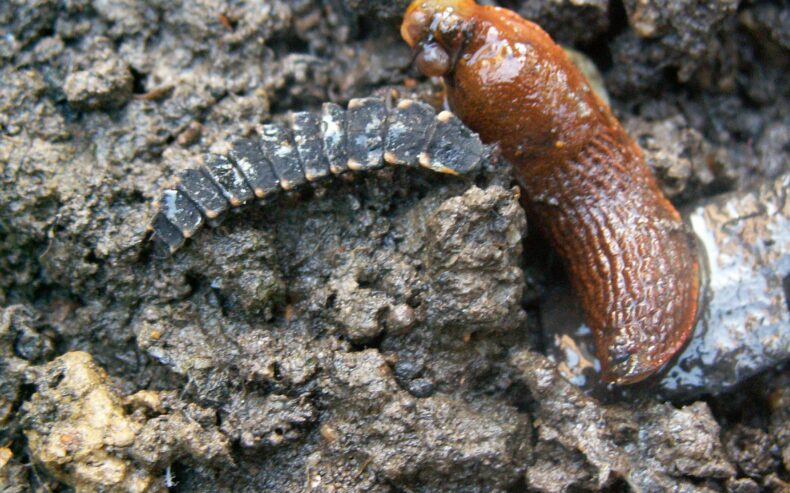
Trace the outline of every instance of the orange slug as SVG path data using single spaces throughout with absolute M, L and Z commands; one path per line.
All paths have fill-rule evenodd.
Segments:
M 400 31 L 404 39 L 416 52 L 416 65 L 427 76 L 443 76 L 448 102 L 454 113 L 486 142 L 498 144 L 504 157 L 513 164 L 515 176 L 524 193 L 528 216 L 555 248 L 567 268 L 593 334 L 604 381 L 622 384 L 638 382 L 655 372 L 681 348 L 692 333 L 696 318 L 699 289 L 699 266 L 693 242 L 678 212 L 661 192 L 639 148 L 561 48 L 540 27 L 503 8 L 476 5 L 472 0 L 416 0 L 408 8 Z

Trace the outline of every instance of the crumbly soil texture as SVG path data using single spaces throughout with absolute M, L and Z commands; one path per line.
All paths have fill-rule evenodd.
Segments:
M 123 0 L 5 0 L 0 6 L 0 492 L 213 492 L 469 492 L 578 491 L 787 492 L 790 479 L 790 370 L 774 365 L 725 393 L 661 399 L 648 386 L 637 392 L 589 395 L 566 381 L 547 352 L 540 313 L 544 293 L 560 280 L 555 256 L 530 230 L 507 165 L 494 155 L 486 169 L 473 178 L 444 177 L 422 170 L 392 168 L 337 177 L 328 185 L 285 194 L 228 215 L 219 227 L 202 231 L 171 257 L 152 248 L 147 231 L 157 195 L 203 155 L 291 111 L 314 110 L 327 100 L 342 104 L 357 96 L 415 97 L 440 106 L 440 84 L 420 77 L 397 30 L 407 2 L 370 0 Z M 585 53 L 597 64 L 616 112 L 643 147 L 666 192 L 678 207 L 773 182 L 790 169 L 790 4 L 781 1 L 579 0 L 512 0 L 502 4 L 542 24 L 556 39 Z

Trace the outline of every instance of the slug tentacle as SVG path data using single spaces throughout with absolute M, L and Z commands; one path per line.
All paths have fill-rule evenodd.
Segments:
M 515 175 L 525 194 L 529 217 L 552 243 L 565 263 L 596 339 L 596 350 L 605 380 L 621 384 L 637 382 L 655 372 L 681 348 L 693 331 L 699 294 L 699 266 L 691 240 L 676 210 L 660 191 L 638 147 L 561 48 L 540 27 L 503 8 L 479 6 L 471 0 L 416 0 L 408 7 L 401 30 L 405 42 L 420 50 L 425 39 L 434 40 L 458 62 L 443 74 L 449 107 L 487 143 L 496 143 L 514 167 Z

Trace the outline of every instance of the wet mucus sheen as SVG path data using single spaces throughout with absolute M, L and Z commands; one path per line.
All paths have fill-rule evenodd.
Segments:
M 621 384 L 637 382 L 654 373 L 682 347 L 694 329 L 699 289 L 699 268 L 692 241 L 677 211 L 661 192 L 638 147 L 561 48 L 540 27 L 503 8 L 476 5 L 472 0 L 417 0 L 406 10 L 401 36 L 416 50 L 417 67 L 429 76 L 443 76 L 448 102 L 453 112 L 487 143 L 497 143 L 510 163 L 525 194 L 529 218 L 550 241 L 565 263 L 596 340 L 596 351 L 604 380 Z

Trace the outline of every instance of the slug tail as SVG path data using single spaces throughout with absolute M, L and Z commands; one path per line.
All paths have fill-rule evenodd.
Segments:
M 662 194 L 639 151 L 619 144 L 606 134 L 598 136 L 573 159 L 561 164 L 541 183 L 542 192 L 532 183 L 527 188 L 536 192 L 530 206 L 540 226 L 559 252 L 570 273 L 573 285 L 582 302 L 588 323 L 595 334 L 597 356 L 602 364 L 603 380 L 619 384 L 638 382 L 655 372 L 683 346 L 692 332 L 696 319 L 699 284 L 699 267 L 690 236 L 679 215 Z

